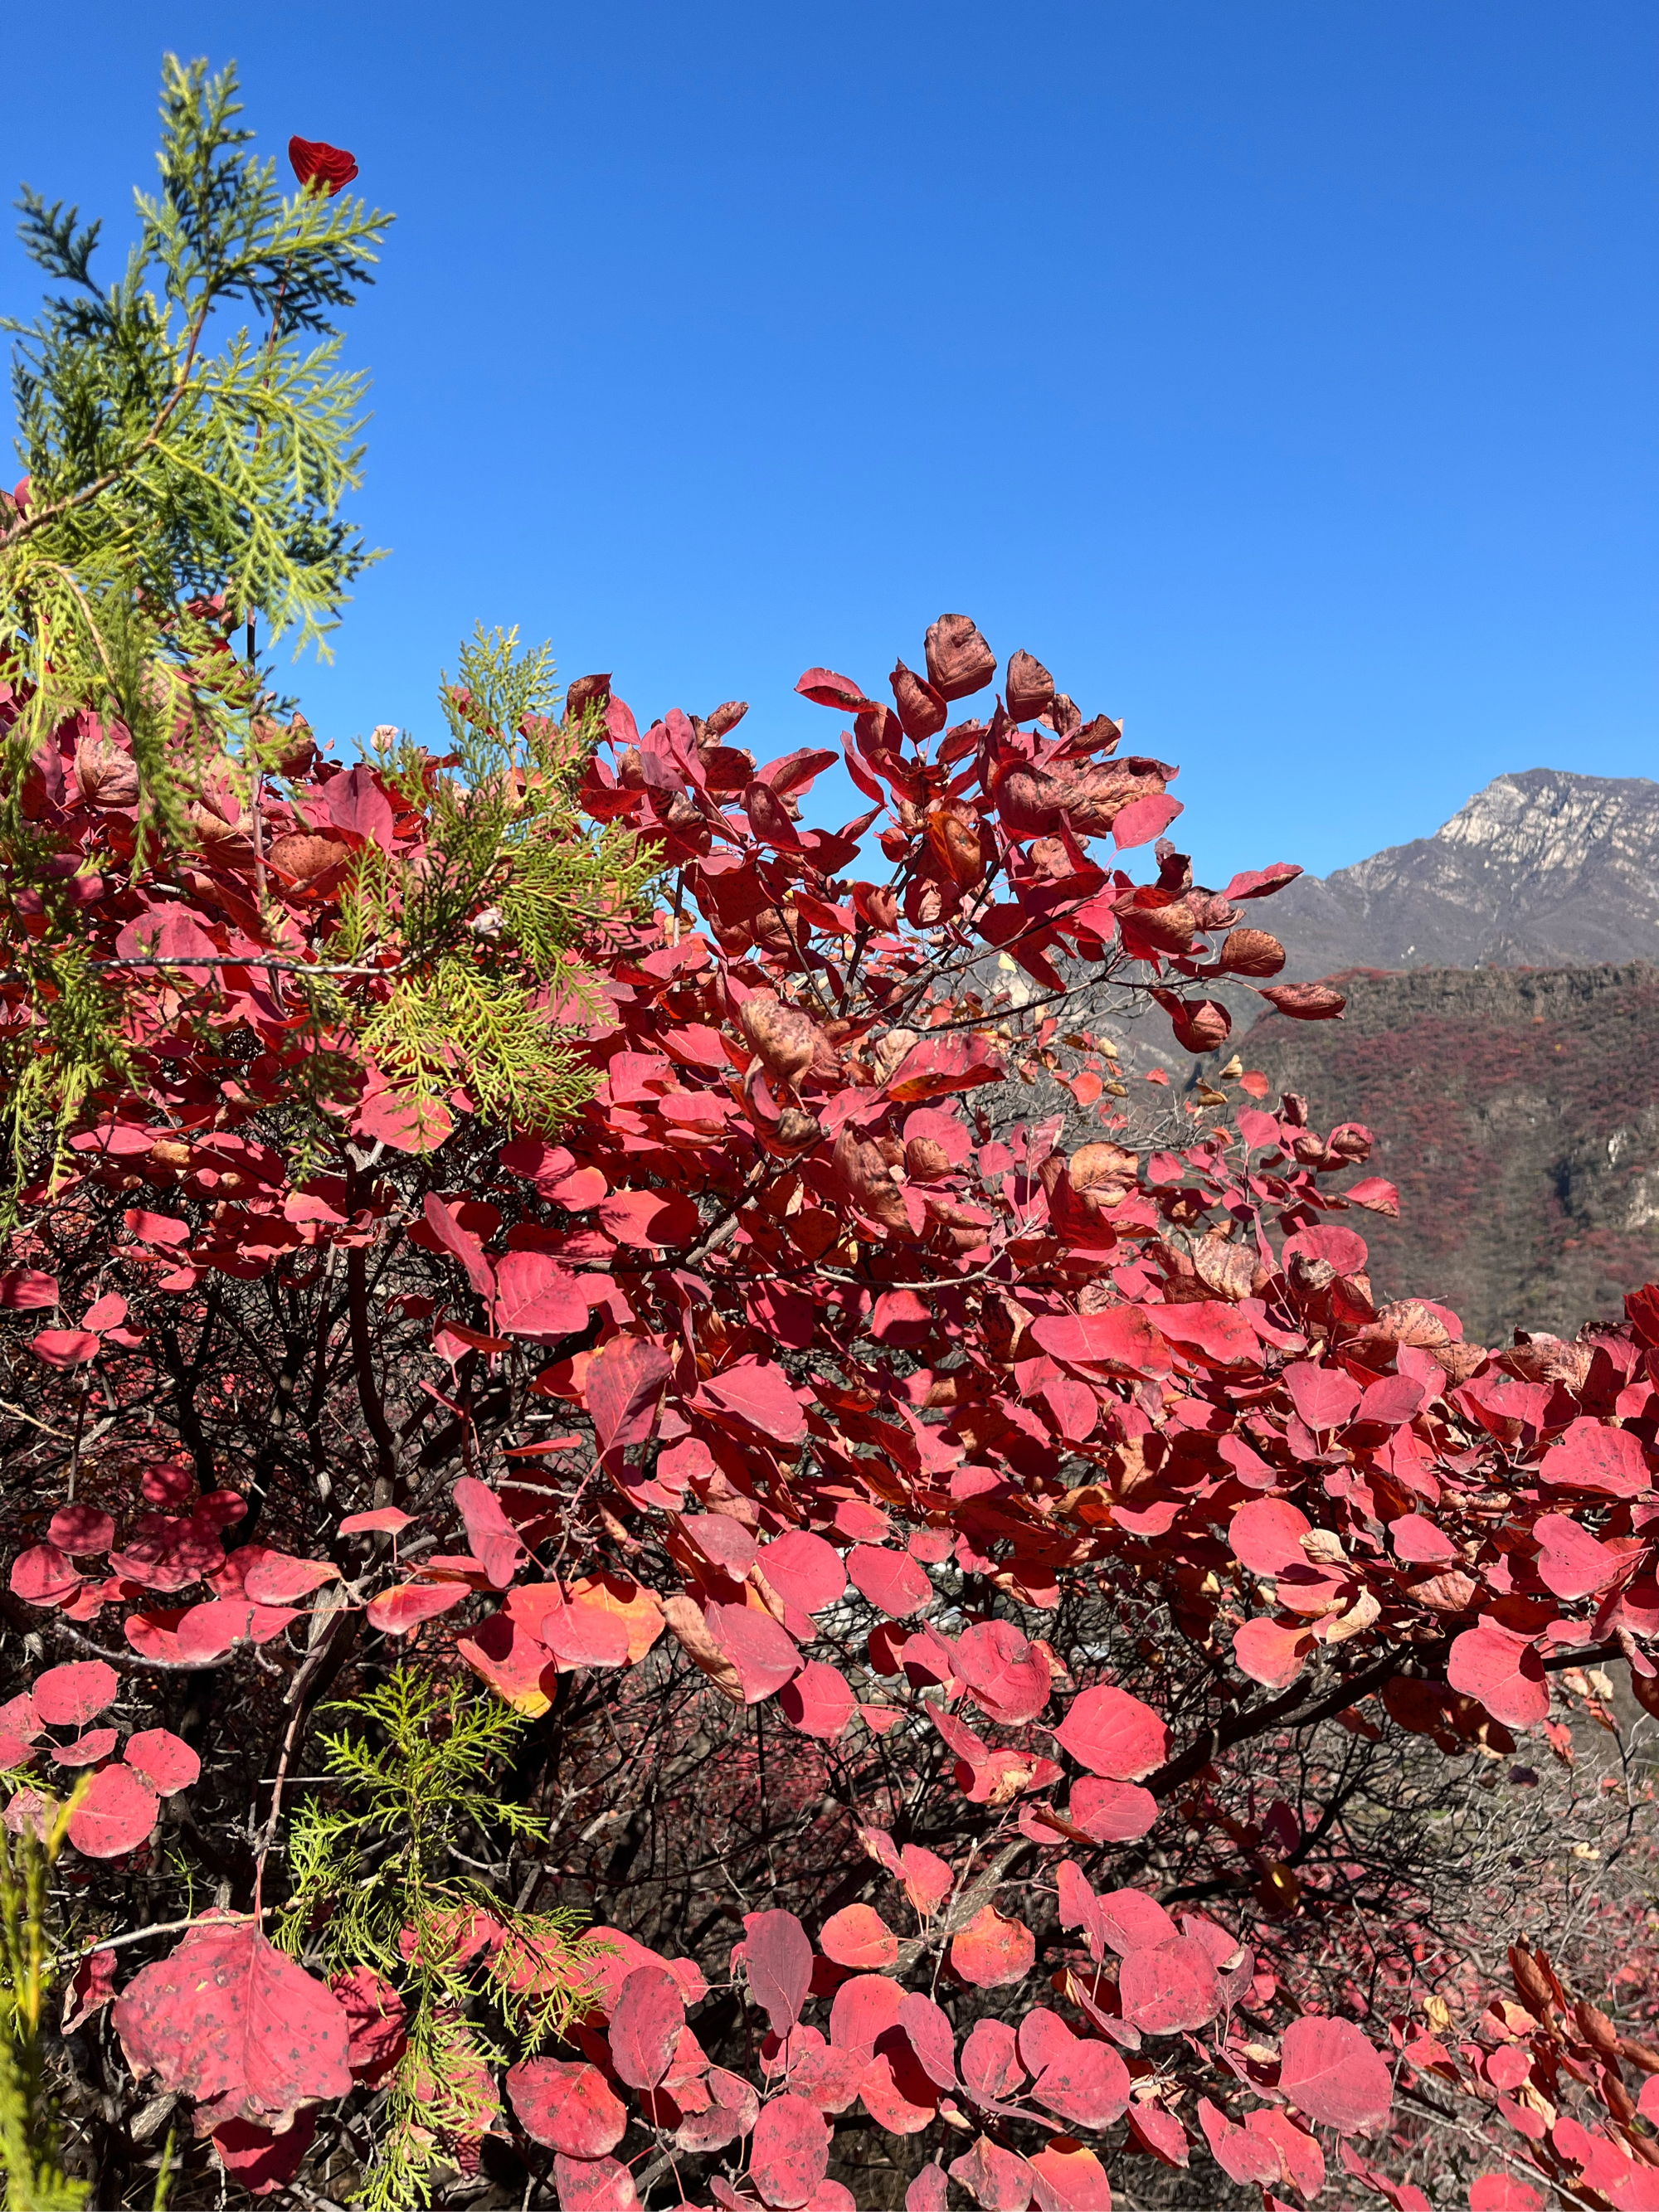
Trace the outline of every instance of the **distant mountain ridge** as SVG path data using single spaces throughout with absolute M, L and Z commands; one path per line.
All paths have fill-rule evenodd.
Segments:
M 1304 877 L 1257 912 L 1287 948 L 1286 981 L 1316 980 L 1346 969 L 1559 968 L 1659 958 L 1659 782 L 1641 778 L 1608 779 L 1538 768 L 1498 777 L 1431 836 L 1389 848 L 1327 878 Z

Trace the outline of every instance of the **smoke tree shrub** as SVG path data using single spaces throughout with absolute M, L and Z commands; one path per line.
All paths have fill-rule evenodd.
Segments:
M 95 514 L 118 461 L 60 457 L 11 507 L 4 1061 L 17 1176 L 4 1275 L 8 1696 L 0 1720 L 13 1831 L 64 1825 L 64 2093 L 100 2203 L 142 2187 L 150 2111 L 188 2116 L 174 2201 L 236 2187 L 398 2204 L 501 2190 L 589 2212 L 642 2202 L 848 2207 L 842 2149 L 880 2138 L 914 2207 L 1106 2207 L 1113 2169 L 1310 2201 L 1332 2183 L 1421 2212 L 1396 2155 L 1423 2125 L 1490 2159 L 1470 2203 L 1527 2204 L 1533 2182 L 1628 2212 L 1658 2199 L 1645 2091 L 1659 2055 L 1564 1989 L 1534 1929 L 1504 1990 L 1461 1991 L 1468 2033 L 1422 1983 L 1413 1927 L 1363 1928 L 1315 1869 L 1346 1790 L 1340 1759 L 1314 1759 L 1297 1809 L 1255 1787 L 1303 1746 L 1409 1737 L 1427 1758 L 1568 1741 L 1567 1708 L 1606 1710 L 1589 1670 L 1626 1662 L 1637 1698 L 1654 1705 L 1656 1291 L 1633 1293 L 1623 1323 L 1489 1351 L 1441 1306 L 1372 1285 L 1362 1224 L 1396 1205 L 1357 1124 L 1323 1132 L 1243 1066 L 1129 1089 L 1109 1033 L 1076 1026 L 1079 989 L 1169 1024 L 1174 1066 L 1226 1042 L 1223 980 L 1304 1019 L 1340 1016 L 1329 986 L 1285 985 L 1262 903 L 1298 872 L 1275 863 L 1203 888 L 1173 841 L 1175 769 L 1132 756 L 1024 650 L 1000 662 L 971 620 L 946 614 L 882 684 L 809 670 L 827 741 L 768 759 L 737 702 L 639 723 L 606 674 L 554 691 L 546 658 L 481 632 L 442 690 L 443 752 L 387 730 L 350 766 L 326 758 L 231 635 L 329 597 L 253 562 L 264 495 L 180 518 L 165 574 L 91 542 L 82 657 L 52 658 L 27 523 Z M 266 214 L 297 268 L 351 157 L 297 141 L 298 201 Z M 344 288 L 354 216 L 312 295 L 245 278 L 271 315 L 270 360 Z M 813 781 L 841 759 L 867 808 L 835 832 L 804 818 Z M 264 454 L 263 385 L 232 380 L 229 446 Z M 168 77 L 196 145 L 213 140 L 213 88 Z M 1056 1079 L 1069 1110 L 1026 1117 L 1021 1096 Z M 126 456 L 140 491 L 167 427 Z M 1302 1969 L 1335 1925 L 1342 1964 Z M 76 322 L 100 361 L 119 333 Z

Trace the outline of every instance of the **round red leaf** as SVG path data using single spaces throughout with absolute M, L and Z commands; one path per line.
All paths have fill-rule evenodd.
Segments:
M 1079 1763 L 1095 1773 L 1118 1781 L 1138 1782 L 1162 1764 L 1167 1753 L 1168 1729 L 1153 1709 L 1115 1686 L 1103 1686 L 1085 1690 L 1073 1700 L 1060 1727 L 1054 1731 L 1056 1740 Z
M 899 1940 L 872 1906 L 856 1902 L 835 1913 L 823 1925 L 818 1942 L 824 1955 L 839 1965 L 869 1971 L 890 1966 L 898 1961 Z
M 1353 2023 L 1343 2020 L 1305 2015 L 1289 2023 L 1282 2039 L 1279 2088 L 1293 2105 L 1315 2122 L 1328 2124 L 1345 2134 L 1371 2131 L 1385 2124 L 1392 2105 L 1392 2079 L 1389 2064 Z
M 821 2112 L 804 2097 L 787 2093 L 762 2106 L 750 2144 L 750 2173 L 765 2204 L 780 2209 L 806 2205 L 826 2175 L 830 2131 Z
M 872 1606 L 893 1619 L 903 1618 L 921 1609 L 934 1595 L 933 1587 L 923 1567 L 907 1553 L 860 1543 L 853 1548 L 848 1561 L 848 1571 L 854 1584 Z
M 998 1913 L 994 1906 L 987 1905 L 953 1937 L 951 1948 L 951 1964 L 963 1980 L 981 1988 L 1009 1985 L 1024 1979 L 1036 1960 L 1035 1936 L 1024 1923 Z
M 158 1816 L 157 1796 L 141 1775 L 124 1765 L 115 1764 L 95 1774 L 87 1796 L 70 1818 L 68 1838 L 84 1856 L 112 1859 L 134 1849 L 149 1837 Z
M 628 2124 L 627 2110 L 593 2064 L 538 2058 L 516 2064 L 506 2075 L 506 2087 L 514 2111 L 532 2140 L 574 2158 L 597 2159 L 611 2151 L 621 2140 Z
M 169 1796 L 197 1782 L 202 1767 L 198 1755 L 183 1739 L 163 1727 L 136 1733 L 129 1738 L 123 1753 L 126 1763 L 140 1771 L 161 1796 Z
M 32 1688 L 35 1709 L 42 1723 L 55 1727 L 82 1726 L 112 1702 L 118 1688 L 118 1678 L 114 1669 L 104 1661 L 95 1660 L 55 1666 L 39 1677 Z

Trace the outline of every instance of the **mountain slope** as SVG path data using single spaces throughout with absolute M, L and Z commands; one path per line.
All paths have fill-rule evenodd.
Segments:
M 1324 878 L 1303 878 L 1259 912 L 1287 947 L 1287 980 L 1313 980 L 1346 968 L 1549 968 L 1659 957 L 1659 781 L 1606 779 L 1534 769 L 1495 779 L 1432 836 L 1386 850 Z
M 1426 1295 L 1459 1310 L 1473 1340 L 1506 1343 L 1514 1327 L 1571 1336 L 1583 1321 L 1619 1314 L 1623 1292 L 1659 1274 L 1659 967 L 1635 963 L 1544 972 L 1431 970 L 1342 977 L 1349 1006 L 1341 1022 L 1308 1025 L 1272 1013 L 1242 1040 L 1244 1062 L 1266 1073 L 1273 1088 L 1305 1095 L 1316 1127 L 1352 1118 L 1372 1127 L 1378 1145 L 1364 1174 L 1380 1172 L 1400 1186 L 1401 1219 L 1347 1216 L 1368 1241 L 1376 1296 Z

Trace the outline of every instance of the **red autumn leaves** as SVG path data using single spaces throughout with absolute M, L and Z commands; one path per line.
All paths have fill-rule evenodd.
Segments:
M 624 2200 L 632 2126 L 698 2158 L 742 2143 L 762 2202 L 830 2208 L 830 2124 L 855 2108 L 895 2133 L 968 2122 L 942 2158 L 981 2203 L 1104 2203 L 1104 2168 L 1075 2135 L 1118 2127 L 1171 2160 L 1208 2145 L 1230 2175 L 1305 2192 L 1322 2169 L 1310 2126 L 1364 2132 L 1388 2111 L 1381 2025 L 1290 2018 L 1241 2075 L 1224 2040 L 1247 1999 L 1265 2019 L 1279 1998 L 1230 1926 L 1098 1871 L 1184 1798 L 1212 1720 L 1249 1717 L 1305 1673 L 1322 1698 L 1368 1669 L 1398 1724 L 1453 1746 L 1540 1721 L 1563 1660 L 1613 1643 L 1653 1680 L 1655 1364 L 1648 1310 L 1579 1346 L 1472 1346 L 1443 1307 L 1382 1296 L 1348 1214 L 1395 1210 L 1360 1127 L 1312 1128 L 1304 1103 L 1254 1079 L 1201 1115 L 1177 1091 L 1150 1140 L 1104 1088 L 1109 1060 L 1064 1010 L 1018 1014 L 996 954 L 1048 990 L 1083 968 L 1146 986 L 1194 1049 L 1216 1041 L 1206 979 L 1274 975 L 1277 941 L 1240 919 L 1296 872 L 1278 866 L 1206 891 L 1167 845 L 1137 884 L 1125 861 L 1176 818 L 1164 763 L 1118 758 L 1115 725 L 1084 717 L 1029 653 L 1007 664 L 1002 702 L 952 724 L 996 665 L 972 623 L 945 617 L 884 702 L 823 670 L 799 688 L 846 717 L 845 756 L 871 813 L 831 833 L 802 808 L 828 750 L 763 763 L 732 741 L 742 710 L 670 715 L 641 733 L 605 678 L 583 681 L 607 733 L 584 774 L 586 806 L 656 848 L 684 896 L 588 948 L 604 990 L 579 1024 L 592 1093 L 556 1136 L 489 1127 L 462 1085 L 419 1115 L 392 1071 L 363 1065 L 342 1095 L 331 1157 L 285 1152 L 281 1118 L 303 1043 L 258 958 L 331 956 L 356 867 L 422 869 L 434 825 L 404 784 L 313 760 L 268 806 L 264 904 L 246 840 L 133 882 L 127 782 L 73 773 L 86 733 L 63 732 L 50 834 L 111 886 L 90 921 L 103 953 L 159 943 L 188 964 L 132 980 L 134 1030 L 157 1048 L 148 1083 L 71 1138 L 76 1172 L 125 1225 L 52 1331 L 58 1279 L 21 1264 L 0 1281 L 24 1369 L 62 1392 L 106 1379 L 124 1410 L 112 1446 L 11 1563 L 12 1590 L 52 1636 L 61 1619 L 159 1666 L 295 1673 L 320 1619 L 359 1614 L 371 1649 L 465 1667 L 526 1717 L 546 1717 L 567 1675 L 653 1680 L 754 1733 L 792 1778 L 881 1749 L 895 1794 L 859 1817 L 868 1866 L 823 1921 L 752 1911 L 732 1972 L 771 2031 L 745 2081 L 702 2051 L 699 1969 L 626 1943 L 574 2039 L 509 2070 L 507 2102 L 573 2204 Z M 240 1544 L 249 1498 L 163 1449 L 138 1413 L 167 1389 L 158 1338 L 226 1285 L 301 1295 L 365 1253 L 392 1258 L 368 1374 L 401 1433 L 454 1428 L 453 1460 L 377 1508 L 352 1459 L 325 1514 L 306 1495 Z M 103 1796 L 70 1839 L 85 1858 L 143 1850 L 184 1744 L 54 1712 L 72 1662 L 0 1712 L 9 1744 L 62 1795 L 79 1767 Z M 1060 1631 L 1070 1598 L 1177 1606 L 1226 1700 L 1196 1711 Z M 333 2075 L 331 2027 L 305 2069 L 245 2091 L 219 2131 L 228 2163 L 295 2152 L 272 2100 Z M 182 2084 L 197 2064 L 164 1974 L 132 2047 Z M 1094 1074 L 1077 1115 L 1021 1123 L 1022 1079 Z M 974 1889 L 990 1854 L 1019 1848 L 1020 1882 Z M 1334 993 L 1267 991 L 1304 1016 L 1336 1012 Z M 939 1820 L 922 1844 L 900 1817 L 920 1789 Z M 250 1989 L 275 1970 L 251 1939 L 234 1956 Z M 1212 2099 L 1165 2092 L 1178 2062 Z M 334 191 L 350 179 L 319 163 L 301 179 Z

